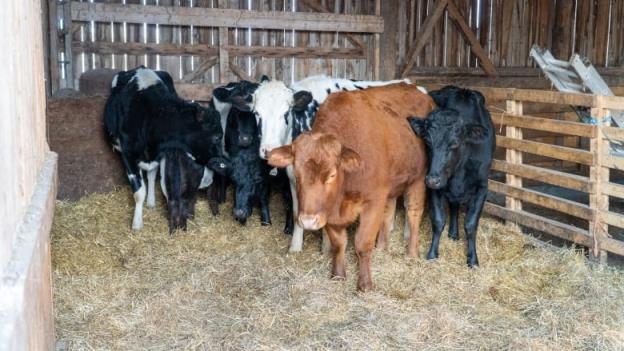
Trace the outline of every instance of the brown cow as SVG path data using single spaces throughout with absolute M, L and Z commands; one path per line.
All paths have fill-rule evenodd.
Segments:
M 346 227 L 360 216 L 360 224 L 355 235 L 355 247 L 359 262 L 358 290 L 370 290 L 373 286 L 370 270 L 371 255 L 378 232 L 379 236 L 378 246 L 385 248 L 387 244 L 387 235 L 391 227 L 397 197 L 403 194 L 407 197 L 407 215 L 411 232 L 407 252 L 408 256 L 418 256 L 419 228 L 425 203 L 425 187 L 424 178 L 427 172 L 427 159 L 424 143 L 412 131 L 406 119 L 409 115 L 425 116 L 436 107 L 432 99 L 418 90 L 415 85 L 395 84 L 383 87 L 331 94 L 319 110 L 311 132 L 302 134 L 293 144 L 274 149 L 269 156 L 269 163 L 274 166 L 285 167 L 294 163 L 294 171 L 297 182 L 297 194 L 299 202 L 299 222 L 304 229 L 315 230 L 325 226 L 331 240 L 333 257 L 332 278 L 345 279 L 345 249 L 347 240 Z

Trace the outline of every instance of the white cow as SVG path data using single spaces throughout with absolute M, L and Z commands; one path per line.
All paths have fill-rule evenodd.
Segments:
M 250 109 L 255 112 L 258 122 L 261 126 L 261 133 L 260 156 L 266 159 L 268 152 L 274 148 L 289 144 L 302 132 L 310 130 L 318 107 L 322 104 L 329 94 L 339 91 L 349 91 L 371 87 L 405 82 L 410 83 L 409 79 L 384 81 L 360 81 L 322 76 L 312 76 L 295 83 L 288 88 L 284 82 L 263 80 L 252 95 L 251 103 L 248 98 L 239 98 L 247 106 L 237 105 L 241 109 Z M 296 221 L 289 252 L 295 252 L 301 251 L 303 247 L 303 228 Z M 296 194 L 296 182 L 292 167 L 286 168 L 293 196 L 293 208 L 294 218 L 298 218 L 298 200 Z M 328 251 L 330 245 L 327 237 L 324 232 L 322 248 L 324 252 Z M 425 92 L 424 88 L 417 87 Z

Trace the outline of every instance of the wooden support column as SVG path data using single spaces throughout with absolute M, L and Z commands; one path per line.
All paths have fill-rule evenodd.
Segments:
M 381 33 L 374 33 L 374 55 L 373 80 L 380 80 L 380 72 L 381 62 L 380 64 L 381 56 Z M 381 16 L 381 0 L 375 0 L 375 16 Z
M 49 56 L 48 54 L 50 78 L 49 86 L 50 88 L 49 95 L 53 95 L 59 88 L 60 78 L 59 51 L 58 48 L 59 38 L 58 23 L 59 23 L 57 10 L 58 6 L 58 0 L 48 0 L 48 7 L 49 15 L 48 13 L 49 37 Z
M 591 257 L 599 263 L 604 264 L 607 262 L 607 252 L 601 248 L 602 240 L 608 237 L 608 226 L 602 219 L 602 214 L 609 211 L 609 196 L 604 193 L 604 188 L 609 184 L 609 168 L 603 167 L 603 162 L 606 155 L 609 151 L 610 146 L 608 141 L 604 139 L 602 128 L 607 111 L 602 106 L 602 96 L 596 97 L 597 103 L 591 110 L 591 116 L 596 119 L 598 126 L 596 135 L 590 140 L 590 150 L 594 158 L 593 164 L 590 168 L 590 180 L 594 185 L 593 191 L 590 195 L 590 208 L 594 211 L 593 218 L 589 224 L 589 230 L 593 240 L 593 245 Z
M 227 50 L 227 46 L 229 45 L 228 38 L 228 27 L 219 27 L 219 81 L 222 83 L 228 83 L 229 81 L 230 71 L 229 67 L 230 65 L 229 54 Z M 218 0 L 218 5 L 220 9 L 227 8 L 227 0 Z
M 511 115 L 520 116 L 523 114 L 523 106 L 521 101 L 506 100 L 506 113 Z M 522 164 L 522 152 L 511 149 L 506 149 L 506 162 L 510 164 Z M 522 133 L 522 129 L 518 127 L 506 126 L 506 137 L 520 140 L 523 138 Z M 516 211 L 522 211 L 522 205 L 521 201 L 510 196 L 506 196 L 506 207 L 511 210 Z M 522 188 L 522 177 L 507 173 L 506 176 L 506 185 Z M 509 226 L 515 229 L 519 229 L 519 227 L 516 223 L 506 222 Z
M 74 88 L 73 60 L 72 49 L 73 31 L 71 11 L 71 4 L 73 3 L 67 0 L 62 3 L 63 9 L 63 26 L 65 62 L 63 62 L 65 69 L 66 84 L 65 87 L 68 88 Z

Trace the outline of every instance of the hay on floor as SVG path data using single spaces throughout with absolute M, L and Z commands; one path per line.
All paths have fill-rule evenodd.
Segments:
M 330 259 L 319 253 L 319 236 L 306 234 L 303 253 L 286 255 L 290 237 L 282 235 L 283 215 L 277 196 L 273 198 L 273 227 L 261 227 L 255 214 L 244 228 L 232 219 L 230 205 L 221 206 L 221 216 L 215 218 L 210 214 L 205 200 L 199 201 L 195 220 L 190 223 L 189 231 L 169 238 L 163 203 L 145 211 L 145 228 L 139 232 L 131 231 L 132 200 L 128 191 L 120 190 L 112 193 L 91 195 L 75 203 L 58 203 L 53 232 L 54 293 L 56 336 L 70 350 L 96 349 L 137 350 L 206 349 L 276 350 L 281 349 L 326 350 L 402 349 L 417 350 L 497 349 L 555 350 L 574 349 L 618 349 L 624 346 L 624 274 L 616 268 L 596 266 L 587 262 L 579 251 L 538 246 L 530 239 L 507 229 L 496 220 L 483 218 L 478 235 L 478 251 L 481 265 L 477 270 L 465 267 L 464 244 L 452 242 L 444 235 L 438 261 L 430 262 L 423 260 L 430 238 L 429 221 L 422 226 L 421 259 L 406 259 L 401 236 L 402 216 L 398 216 L 388 252 L 375 252 L 373 270 L 376 291 L 363 294 L 356 292 L 356 263 L 351 236 L 348 251 L 347 282 L 329 281 Z

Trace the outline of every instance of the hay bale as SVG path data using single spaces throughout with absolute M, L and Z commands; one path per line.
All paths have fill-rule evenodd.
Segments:
M 47 118 L 50 148 L 59 154 L 58 168 L 59 172 L 59 179 L 58 198 L 75 200 L 89 193 L 111 191 L 117 186 L 127 184 L 119 155 L 113 152 L 111 145 L 105 134 L 103 123 L 103 111 L 107 96 L 101 95 L 82 97 L 56 98 L 49 99 L 47 106 Z
M 289 238 L 281 233 L 283 217 L 277 196 L 272 199 L 273 227 L 261 227 L 255 214 L 244 228 L 232 220 L 230 203 L 224 206 L 220 217 L 212 217 L 205 200 L 199 200 L 196 219 L 190 223 L 188 232 L 169 237 L 163 204 L 145 212 L 145 229 L 140 232 L 131 232 L 132 201 L 130 192 L 125 190 L 91 195 L 73 203 L 59 202 L 53 230 L 54 298 L 57 339 L 64 341 L 69 349 L 243 349 L 265 350 L 288 349 L 424 349 L 431 350 L 470 349 L 618 349 L 624 344 L 624 274 L 615 268 L 594 266 L 585 259 L 581 251 L 534 244 L 534 240 L 510 230 L 495 220 L 483 217 L 477 240 L 481 264 L 476 270 L 465 267 L 465 245 L 443 238 L 438 261 L 430 262 L 423 259 L 430 240 L 429 223 L 422 225 L 421 259 L 406 259 L 400 220 L 391 235 L 389 251 L 374 253 L 373 274 L 377 289 L 363 294 L 356 291 L 356 263 L 351 236 L 348 248 L 347 282 L 329 281 L 330 259 L 319 253 L 320 237 L 307 234 L 303 253 L 287 255 Z
M 109 95 L 111 88 L 111 84 L 113 77 L 121 70 L 106 68 L 99 68 L 97 69 L 89 70 L 80 75 L 79 84 L 80 91 L 86 95 Z

